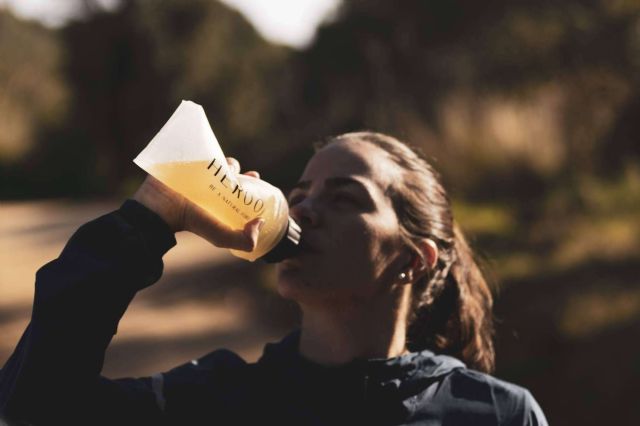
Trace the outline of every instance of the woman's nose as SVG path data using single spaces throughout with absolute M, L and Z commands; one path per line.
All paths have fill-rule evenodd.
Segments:
M 290 208 L 290 214 L 293 219 L 302 227 L 308 226 L 313 228 L 319 224 L 319 217 L 318 213 L 312 204 L 310 197 L 303 200 L 297 203 Z

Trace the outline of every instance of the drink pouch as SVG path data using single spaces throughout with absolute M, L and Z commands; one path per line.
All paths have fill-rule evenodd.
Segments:
M 241 230 L 247 222 L 259 217 L 265 220 L 255 249 L 251 252 L 231 250 L 232 254 L 251 261 L 261 257 L 268 262 L 277 262 L 295 253 L 299 240 L 300 229 L 290 217 L 285 197 L 279 189 L 262 180 L 236 173 L 228 166 L 225 156 L 213 132 L 202 107 L 190 101 L 183 101 L 167 122 L 137 157 L 132 161 L 149 174 L 207 211 L 218 220 L 233 229 Z

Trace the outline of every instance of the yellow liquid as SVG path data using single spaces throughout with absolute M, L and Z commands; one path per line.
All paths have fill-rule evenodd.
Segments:
M 247 222 L 257 217 L 265 218 L 265 222 L 260 232 L 257 247 L 251 252 L 231 250 L 234 255 L 252 261 L 270 251 L 283 236 L 288 222 L 288 207 L 282 193 L 276 188 L 261 180 L 242 175 L 226 174 L 216 166 L 207 168 L 212 164 L 208 161 L 195 161 L 193 162 L 172 162 L 153 165 L 145 168 L 148 173 L 188 199 L 206 210 L 219 221 L 233 229 L 241 230 Z

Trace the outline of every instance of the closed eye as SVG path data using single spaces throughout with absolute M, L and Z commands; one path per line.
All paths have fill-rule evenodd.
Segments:
M 290 197 L 288 201 L 289 206 L 292 206 L 299 203 L 300 202 L 304 199 L 304 195 L 302 194 L 297 194 L 295 195 Z
M 359 203 L 353 195 L 346 193 L 340 192 L 335 194 L 334 193 L 333 200 L 336 202 L 343 203 L 347 203 L 356 205 Z

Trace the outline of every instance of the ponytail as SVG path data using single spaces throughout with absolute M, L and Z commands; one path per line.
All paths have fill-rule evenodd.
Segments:
M 493 298 L 489 287 L 479 267 L 474 259 L 470 248 L 457 223 L 454 227 L 455 244 L 458 260 L 452 268 L 451 275 L 459 290 L 459 308 L 457 312 L 452 312 L 452 316 L 459 325 L 457 329 L 457 336 L 453 333 L 454 340 L 456 340 L 460 357 L 468 362 L 471 367 L 488 373 L 493 372 L 495 364 L 495 352 L 493 343 L 494 329 L 492 309 L 493 305 Z
M 414 292 L 412 311 L 409 318 L 408 345 L 411 350 L 429 349 L 453 356 L 465 362 L 469 368 L 488 373 L 494 372 L 495 356 L 493 341 L 494 332 L 492 311 L 493 299 L 489 287 L 473 256 L 472 252 L 458 225 L 454 224 L 454 239 L 448 250 L 445 248 L 442 258 L 433 274 L 414 284 Z

